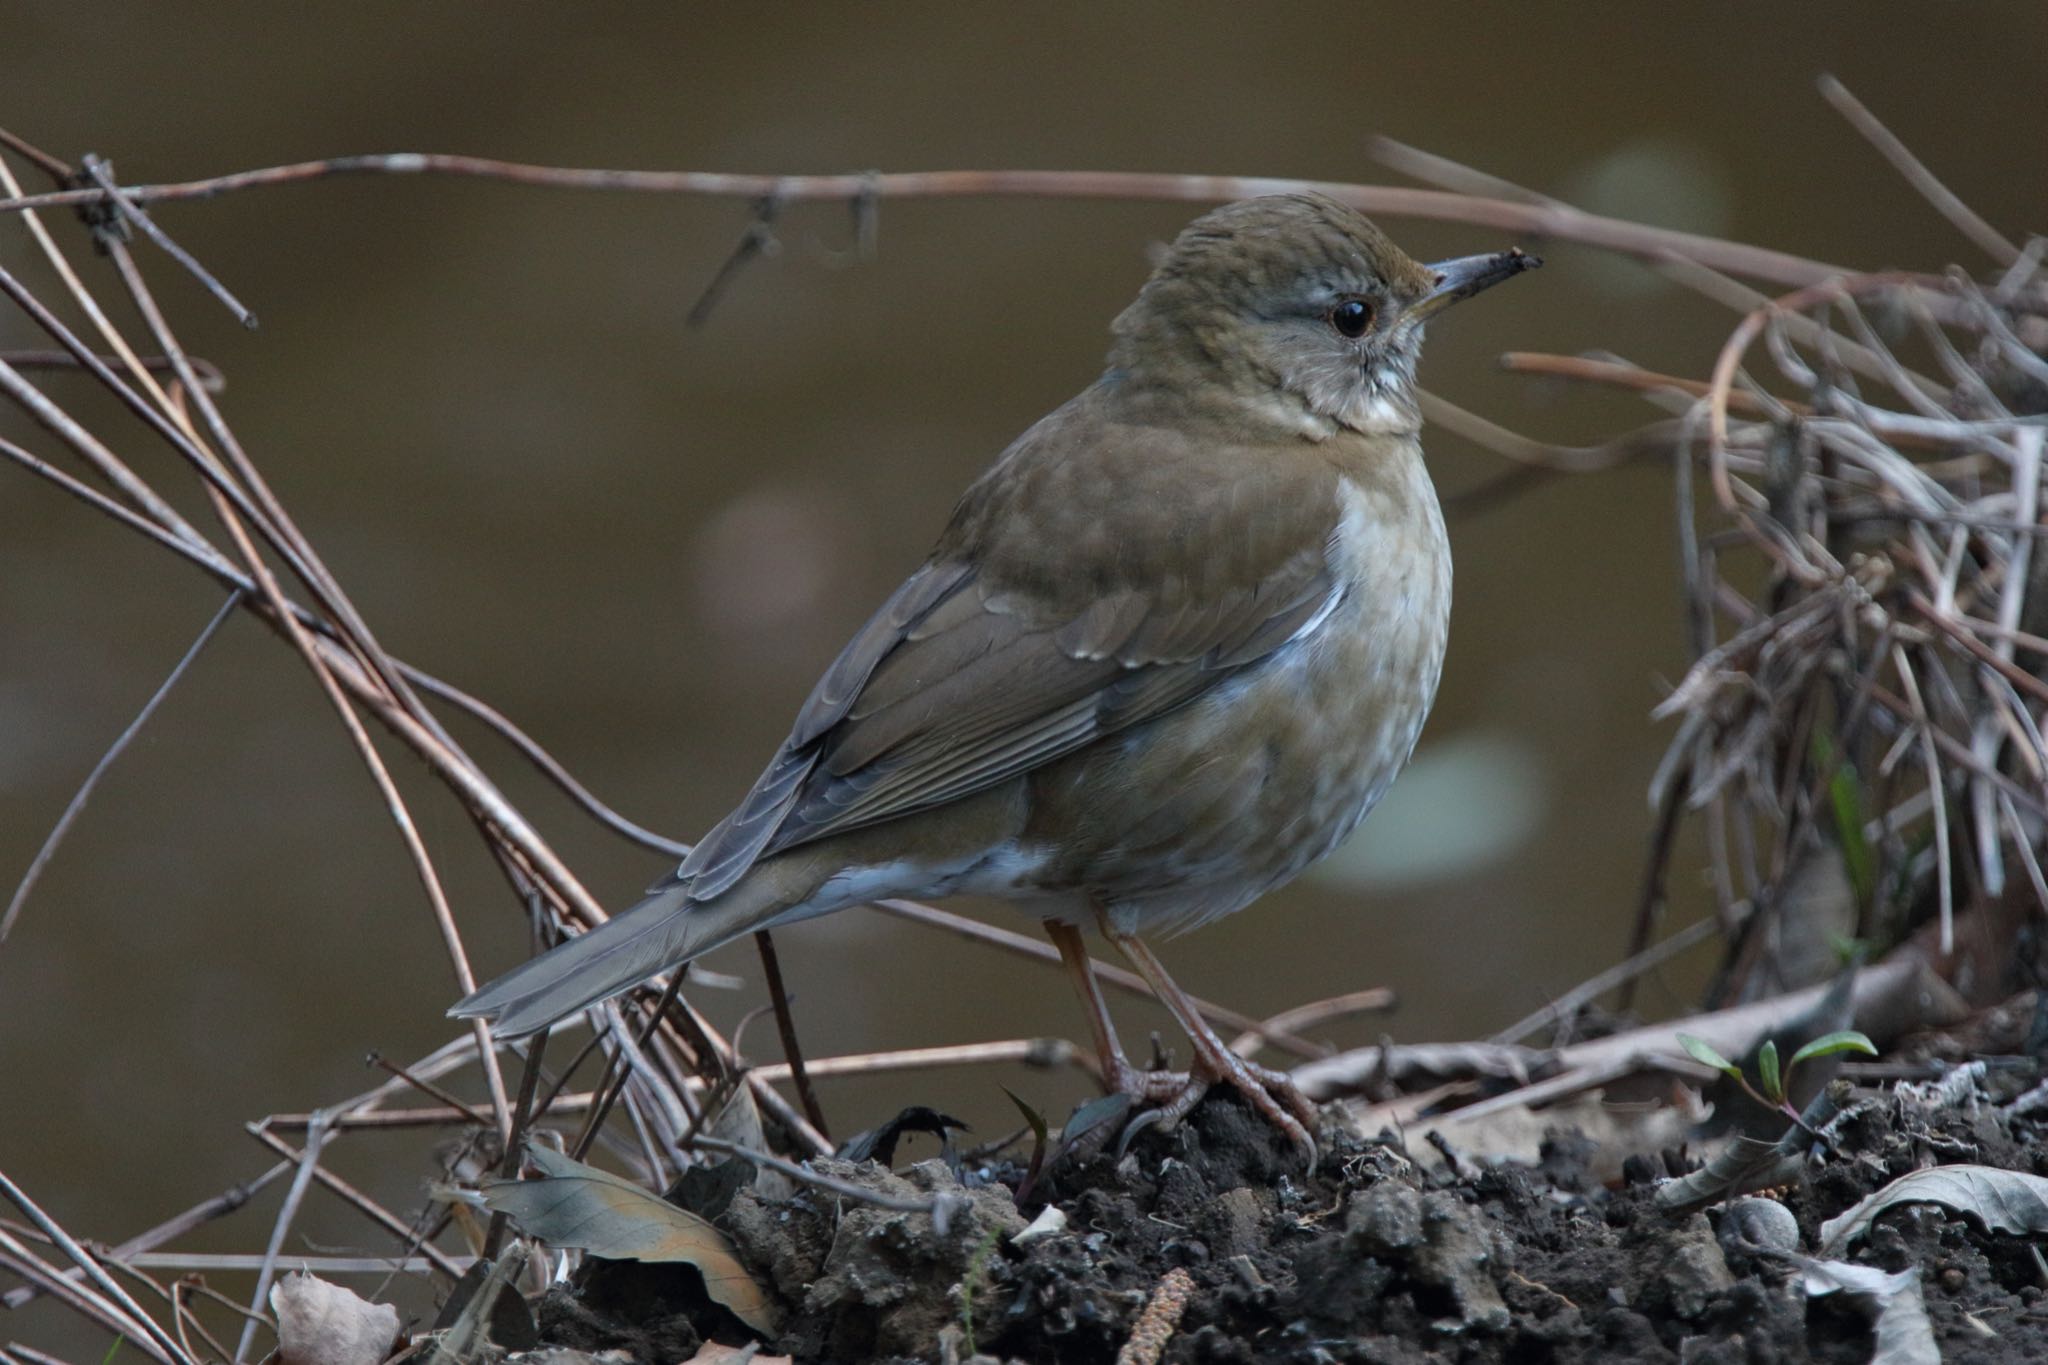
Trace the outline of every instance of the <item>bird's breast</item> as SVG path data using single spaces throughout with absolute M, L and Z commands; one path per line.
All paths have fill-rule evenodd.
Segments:
M 1246 703 L 1292 752 L 1293 795 L 1301 801 L 1300 842 L 1290 847 L 1289 877 L 1334 848 L 1375 805 L 1412 754 L 1437 690 L 1447 643 L 1451 594 L 1451 562 L 1440 507 L 1417 458 L 1412 476 L 1371 484 L 1346 479 L 1341 486 L 1342 512 L 1331 537 L 1328 551 L 1340 594 L 1326 617 L 1283 647 L 1268 666 L 1246 679 Z
M 1452 580 L 1450 551 L 1439 503 L 1417 456 L 1398 476 L 1370 485 L 1347 477 L 1340 482 L 1340 514 L 1328 544 L 1329 563 L 1342 595 L 1325 620 L 1290 643 L 1312 692 L 1350 692 L 1355 706 L 1371 711 L 1403 699 L 1414 699 L 1425 713 L 1434 696 L 1447 643 Z
M 1047 867 L 1054 879 L 1101 901 L 1133 930 L 1183 928 L 1232 912 L 1327 854 L 1365 817 L 1409 759 L 1438 686 L 1447 635 L 1451 580 L 1442 516 L 1417 454 L 1411 475 L 1341 481 L 1339 513 L 1326 547 L 1335 588 L 1327 606 L 1273 653 L 1179 710 L 1079 755 L 1042 794 L 1059 802 L 1071 837 Z

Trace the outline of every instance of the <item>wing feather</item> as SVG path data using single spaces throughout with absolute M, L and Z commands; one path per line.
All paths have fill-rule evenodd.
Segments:
M 1059 433 L 1029 435 L 964 499 L 932 560 L 909 578 L 827 668 L 784 744 L 743 803 L 700 844 L 679 870 L 696 902 L 720 895 L 762 857 L 988 790 L 1117 732 L 1167 714 L 1319 625 L 1343 594 L 1327 549 L 1338 513 L 1333 475 L 1294 464 L 1230 480 L 1191 465 L 1214 457 L 1175 445 L 1173 432 L 1126 429 L 1083 460 L 1058 453 Z M 1115 503 L 1063 485 L 1091 471 L 1125 490 Z M 1191 562 L 1176 549 L 1187 543 L 1217 546 L 1215 555 Z M 1158 575 L 1161 562 L 1180 565 L 1178 575 Z

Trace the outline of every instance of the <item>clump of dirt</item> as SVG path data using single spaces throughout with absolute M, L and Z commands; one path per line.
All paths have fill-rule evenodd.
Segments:
M 1612 1189 L 1588 1176 L 1596 1153 L 1572 1132 L 1555 1133 L 1540 1164 L 1425 1163 L 1392 1134 L 1367 1139 L 1326 1127 L 1318 1169 L 1302 1172 L 1283 1143 L 1230 1096 L 1208 1099 L 1175 1132 L 1144 1134 L 1128 1152 L 1054 1161 L 1018 1207 L 1022 1168 L 922 1162 L 898 1176 L 872 1163 L 824 1163 L 835 1176 L 888 1195 L 957 1193 L 940 1228 L 927 1213 L 888 1212 L 808 1188 L 779 1200 L 740 1190 L 717 1219 L 788 1314 L 770 1350 L 806 1361 L 985 1360 L 1085 1364 L 1114 1361 L 1170 1270 L 1182 1268 L 1195 1285 L 1163 1357 L 1172 1362 L 1738 1362 L 1868 1361 L 1873 1349 L 1871 1318 L 1844 1295 L 1809 1298 L 1789 1251 L 1816 1254 L 1820 1224 L 1902 1174 L 1928 1165 L 1967 1163 L 2048 1175 L 2042 1107 L 2011 1103 L 2035 1078 L 2023 1068 L 1942 1092 L 1867 1091 L 1838 1130 L 1836 1151 L 1772 1207 L 1754 1198 L 1674 1219 L 1656 1208 L 1649 1162 Z M 1986 1228 L 1934 1204 L 1891 1210 L 1844 1258 L 1894 1271 L 1915 1267 L 1943 1360 L 1991 1362 L 2048 1360 L 2048 1281 L 2036 1241 Z M 699 1293 L 662 1299 L 701 1338 L 744 1342 L 744 1330 Z M 542 1316 L 542 1335 L 569 1345 L 549 1324 L 588 1321 L 561 1306 Z M 572 1344 L 646 1350 L 646 1337 L 597 1340 L 584 1330 Z M 1048 1206 L 1059 1229 L 1018 1236 Z M 688 1269 L 633 1267 L 632 1274 L 690 1278 Z M 1673 1171 L 1690 1164 L 1673 1152 L 1660 1164 Z

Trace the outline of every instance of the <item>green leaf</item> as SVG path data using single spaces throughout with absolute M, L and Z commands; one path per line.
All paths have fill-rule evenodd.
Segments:
M 1766 1039 L 1759 1050 L 1758 1061 L 1760 1087 L 1767 1098 L 1774 1102 L 1782 1102 L 1785 1098 L 1777 1048 L 1774 1041 Z
M 1872 904 L 1876 881 L 1876 856 L 1865 834 L 1868 821 L 1862 784 L 1854 766 L 1845 759 L 1835 766 L 1828 782 L 1828 793 L 1836 841 L 1841 851 L 1845 870 L 1860 908 Z M 1824 770 L 1834 755 L 1833 746 L 1826 735 L 1817 732 L 1813 742 L 1815 760 Z
M 1675 1035 L 1682 1048 L 1697 1061 L 1736 1079 L 1741 1079 L 1741 1071 L 1703 1040 L 1693 1035 L 1679 1033 Z
M 1806 1060 L 1847 1052 L 1856 1052 L 1872 1056 L 1878 1055 L 1878 1051 L 1866 1035 L 1851 1029 L 1826 1034 L 1807 1043 L 1795 1052 L 1789 1066 L 1795 1068 Z
M 1839 965 L 1844 967 L 1861 963 L 1873 954 L 1874 945 L 1871 940 L 1837 932 L 1829 932 L 1828 945 Z

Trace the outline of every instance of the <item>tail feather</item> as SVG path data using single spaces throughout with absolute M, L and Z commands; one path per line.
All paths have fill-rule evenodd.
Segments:
M 695 958 L 769 922 L 795 903 L 772 884 L 778 879 L 757 874 L 711 902 L 691 903 L 688 882 L 671 882 L 595 929 L 568 940 L 490 982 L 448 1009 L 452 1017 L 490 1017 L 495 1035 L 516 1039 L 539 1031 L 562 1018 L 625 991 L 642 980 Z

